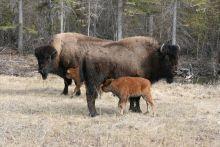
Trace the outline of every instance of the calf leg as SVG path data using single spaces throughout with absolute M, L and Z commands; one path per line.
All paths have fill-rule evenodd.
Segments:
M 68 86 L 72 84 L 72 80 L 70 79 L 64 78 L 64 85 L 65 83 L 64 88 L 62 94 L 67 95 L 68 93 Z
M 119 103 L 118 101 L 119 112 L 122 116 L 124 113 L 125 107 L 126 109 L 127 98 L 123 97 L 125 98 L 120 98 Z
M 129 110 L 133 112 L 141 113 L 142 111 L 141 112 L 139 101 L 140 101 L 140 97 L 130 97 L 130 106 Z
M 81 95 L 81 90 L 80 89 L 82 85 L 82 83 L 81 82 L 74 79 L 75 85 L 76 86 L 73 92 L 71 97 L 75 96 L 74 95 L 78 96 Z
M 146 99 L 147 109 L 147 114 L 149 112 L 148 107 L 148 102 L 150 104 L 153 112 L 153 116 L 155 112 L 155 107 L 153 101 L 152 96 L 150 92 L 147 92 L 144 97 L 145 101 Z
M 73 95 L 79 96 L 81 93 L 81 89 L 80 91 L 81 84 L 76 84 L 76 86 L 73 92 L 71 97 L 75 96 Z

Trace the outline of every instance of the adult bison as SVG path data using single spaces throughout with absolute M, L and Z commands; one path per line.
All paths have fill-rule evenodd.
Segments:
M 89 37 L 81 34 L 75 33 L 61 33 L 53 36 L 49 42 L 49 44 L 44 46 L 41 46 L 35 49 L 35 55 L 38 61 L 39 70 L 38 68 L 38 70 L 40 74 L 41 74 L 43 79 L 46 79 L 49 73 L 52 73 L 57 75 L 63 78 L 65 86 L 64 87 L 63 94 L 68 94 L 68 87 L 72 82 L 72 80 L 66 78 L 66 74 L 67 68 L 71 67 L 71 63 L 69 63 L 71 61 L 72 57 L 72 49 L 78 49 L 76 48 L 80 46 L 78 45 L 84 43 L 90 47 L 86 47 L 92 50 L 94 49 L 93 45 L 103 45 L 112 41 L 100 39 L 93 37 Z M 69 44 L 67 43 L 71 43 L 74 48 L 63 49 L 64 44 Z M 80 95 L 80 90 L 76 92 L 76 95 Z M 64 65 L 64 63 L 68 63 L 67 65 Z
M 147 78 L 153 83 L 159 80 L 164 78 L 170 84 L 173 80 L 174 74 L 177 69 L 178 59 L 178 54 L 179 50 L 178 46 L 166 44 L 160 45 L 158 43 L 155 39 L 148 37 L 131 37 L 124 39 L 117 42 L 109 43 L 101 47 L 97 47 L 97 49 L 92 51 L 88 51 L 86 56 L 82 59 L 80 63 L 81 69 L 81 75 L 85 81 L 86 89 L 86 94 L 88 107 L 91 117 L 97 115 L 95 104 L 95 100 L 97 97 L 97 90 L 100 85 L 106 80 L 110 78 L 117 78 L 123 76 L 127 76 L 142 77 Z
M 89 37 L 81 34 L 75 33 L 62 33 L 60 34 L 54 35 L 49 43 L 49 45 L 41 46 L 35 49 L 35 55 L 38 61 L 39 71 L 39 72 L 42 76 L 43 79 L 46 79 L 49 73 L 52 73 L 57 75 L 63 78 L 64 80 L 65 88 L 64 86 L 63 94 L 67 94 L 68 92 L 68 87 L 71 83 L 73 81 L 67 78 L 66 77 L 66 73 L 68 68 L 77 68 L 81 69 L 80 66 L 80 61 L 85 58 L 87 51 L 89 50 L 93 51 L 97 49 L 100 50 L 100 46 L 102 46 L 112 42 L 113 41 L 100 39 L 93 37 Z M 135 112 L 136 111 L 140 109 L 139 104 L 135 106 L 137 107 L 131 107 L 131 110 Z M 75 94 L 79 95 L 81 91 L 79 91 Z M 75 81 L 75 84 L 79 84 L 79 82 Z M 106 47 L 102 47 L 102 49 L 106 49 Z M 130 106 L 134 106 L 132 102 Z M 80 81 L 83 81 L 82 77 Z

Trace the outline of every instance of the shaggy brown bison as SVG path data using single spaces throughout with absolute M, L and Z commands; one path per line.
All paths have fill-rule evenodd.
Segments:
M 153 111 L 153 115 L 155 110 L 153 100 L 151 94 L 151 84 L 149 80 L 147 79 L 142 78 L 138 77 L 121 77 L 117 79 L 110 79 L 106 80 L 103 84 L 102 89 L 104 92 L 111 92 L 119 98 L 118 106 L 120 110 L 120 114 L 122 114 L 123 115 L 125 107 L 126 109 L 126 104 L 129 99 L 129 97 L 138 97 L 142 96 L 146 102 L 147 106 L 147 113 L 149 112 L 148 109 L 148 102 L 151 106 Z
M 98 94 L 96 89 L 107 79 L 112 78 L 116 78 L 124 76 L 141 77 L 148 78 L 151 82 L 155 82 L 159 80 L 164 78 L 170 84 L 173 80 L 174 74 L 177 69 L 178 59 L 178 54 L 179 50 L 178 46 L 168 44 L 164 44 L 160 46 L 156 40 L 152 38 L 146 37 L 130 37 L 119 41 L 107 44 L 101 47 L 100 46 L 95 50 L 86 52 L 88 53 L 80 63 L 82 68 L 81 72 L 86 85 L 86 92 L 88 108 L 91 116 L 95 116 L 97 113 L 95 107 L 95 100 Z
M 48 73 L 52 73 L 57 75 L 63 78 L 65 86 L 64 87 L 63 94 L 68 94 L 68 86 L 72 83 L 71 79 L 66 78 L 66 70 L 70 67 L 72 67 L 70 61 L 73 59 L 72 50 L 77 49 L 78 46 L 79 48 L 79 44 L 83 44 L 85 43 L 88 45 L 87 48 L 92 50 L 94 49 L 93 45 L 103 45 L 112 41 L 106 40 L 90 37 L 81 34 L 75 33 L 62 33 L 54 35 L 49 43 L 49 45 L 41 46 L 35 49 L 35 55 L 38 61 L 39 70 L 38 68 L 38 70 L 40 74 L 41 74 L 43 79 L 47 79 Z M 63 49 L 63 44 L 67 44 L 65 43 L 71 43 L 72 47 L 70 48 Z M 76 95 L 80 95 L 80 88 L 76 93 Z M 74 83 L 77 85 L 77 82 Z

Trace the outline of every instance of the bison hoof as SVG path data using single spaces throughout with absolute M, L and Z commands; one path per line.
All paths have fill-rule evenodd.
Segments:
M 129 109 L 131 112 L 139 113 L 142 113 L 141 109 L 139 108 L 134 107 Z
M 82 95 L 81 94 L 81 91 L 77 91 L 75 95 L 78 96 Z
M 100 115 L 96 112 L 92 113 L 89 114 L 90 117 L 94 117 L 98 115 Z
M 64 91 L 60 94 L 63 95 L 68 95 L 68 92 Z

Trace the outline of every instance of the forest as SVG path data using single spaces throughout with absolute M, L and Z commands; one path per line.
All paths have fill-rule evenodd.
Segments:
M 169 42 L 169 41 L 179 45 L 181 48 L 181 54 L 184 59 L 182 63 L 184 68 L 195 68 L 194 75 L 198 75 L 212 77 L 216 77 L 218 70 L 218 66 L 220 42 L 220 2 L 217 0 L 156 0 L 40 0 L 36 1 L 22 0 L 1 0 L 0 5 L 0 44 L 1 48 L 12 48 L 16 49 L 21 53 L 29 53 L 33 52 L 34 48 L 47 42 L 52 35 L 62 32 L 76 32 L 104 39 L 117 40 L 131 36 L 150 36 L 156 38 L 160 43 Z M 204 61 L 208 61 L 201 65 L 196 64 Z

